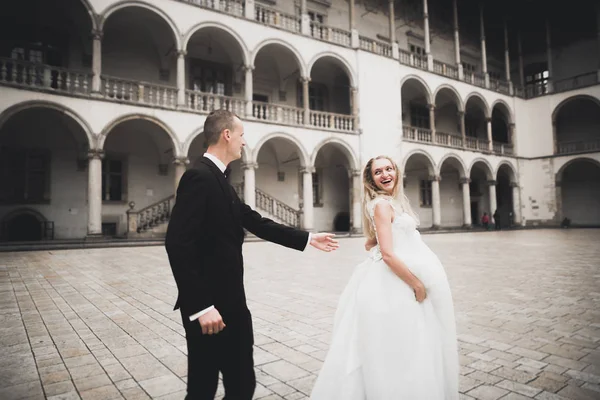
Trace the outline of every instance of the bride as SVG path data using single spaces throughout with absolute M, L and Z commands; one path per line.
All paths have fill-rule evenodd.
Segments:
M 458 385 L 459 367 L 454 311 L 451 293 L 444 269 L 438 258 L 422 240 L 416 228 L 418 221 L 405 196 L 397 194 L 402 186 L 401 176 L 394 161 L 387 156 L 380 156 L 368 161 L 363 173 L 365 196 L 363 203 L 363 228 L 368 239 L 367 246 L 372 246 L 369 257 L 357 266 L 339 301 L 335 317 L 331 345 L 311 395 L 312 400 L 451 400 L 458 399 Z

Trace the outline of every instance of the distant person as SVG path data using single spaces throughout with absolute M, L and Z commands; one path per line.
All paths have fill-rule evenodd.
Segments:
M 561 228 L 566 229 L 568 229 L 569 228 L 571 224 L 571 220 L 569 218 L 565 217 L 562 221 L 561 224 Z
M 496 209 L 493 215 L 493 217 L 495 225 L 495 230 L 501 230 L 500 215 L 499 211 Z
M 485 211 L 481 219 L 482 224 L 485 230 L 488 230 L 489 228 L 489 224 L 490 220 L 488 215 Z

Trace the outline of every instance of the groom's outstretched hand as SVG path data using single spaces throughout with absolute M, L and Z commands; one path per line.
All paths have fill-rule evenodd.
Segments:
M 216 308 L 214 308 L 202 316 L 198 319 L 202 329 L 202 333 L 210 335 L 216 334 L 223 330 L 226 326 L 219 312 Z
M 335 250 L 339 247 L 338 241 L 334 239 L 335 234 L 329 233 L 314 233 L 311 237 L 310 245 L 318 249 L 323 251 L 328 252 Z

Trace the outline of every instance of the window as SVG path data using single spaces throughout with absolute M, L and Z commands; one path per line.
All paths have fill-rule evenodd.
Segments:
M 430 207 L 432 204 L 432 185 L 431 181 L 427 180 L 420 180 L 420 205 L 423 207 Z
M 107 157 L 102 162 L 102 197 L 104 201 L 121 201 L 125 200 L 124 195 L 124 162 L 121 160 Z
M 411 44 L 410 47 L 410 52 L 421 57 L 425 57 L 426 55 L 425 50 L 423 47 L 416 45 Z
M 475 73 L 476 69 L 476 65 L 465 62 L 462 62 L 463 70 L 463 71 L 466 75 L 467 73 L 470 74 Z
M 231 96 L 232 94 L 233 80 L 231 71 L 231 67 L 223 64 L 208 62 L 203 60 L 193 59 L 191 61 L 190 78 L 190 85 L 192 90 L 219 95 L 224 95 Z
M 489 78 L 495 80 L 501 80 L 502 78 L 502 74 L 498 72 L 494 71 L 488 71 Z
M 0 147 L 0 181 L 3 183 L 0 186 L 0 203 L 10 204 L 31 203 L 45 203 L 50 201 L 50 152 L 46 150 L 38 149 L 10 148 Z
M 430 116 L 428 108 L 425 106 L 420 104 L 410 103 L 410 113 L 411 123 L 410 121 L 412 127 L 424 128 L 429 129 L 430 127 Z
M 309 82 L 309 109 L 319 111 L 325 111 L 328 100 L 328 93 L 327 86 L 323 84 L 314 82 Z M 297 107 L 302 108 L 304 103 L 303 102 L 303 83 L 300 81 L 298 81 L 297 90 Z
M 544 94 L 548 92 L 548 86 L 549 74 L 548 70 L 544 67 L 542 71 L 537 72 L 526 75 L 525 78 L 526 86 L 530 87 L 534 91 L 536 95 Z

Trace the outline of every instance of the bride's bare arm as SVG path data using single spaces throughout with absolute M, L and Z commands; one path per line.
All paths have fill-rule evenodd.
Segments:
M 391 268 L 393 272 L 412 288 L 415 292 L 418 301 L 422 301 L 425 297 L 425 289 L 422 283 L 409 269 L 404 262 L 397 257 L 393 250 L 392 223 L 394 216 L 394 212 L 392 206 L 386 202 L 379 202 L 375 207 L 374 220 L 377 233 L 378 241 L 384 262 Z

